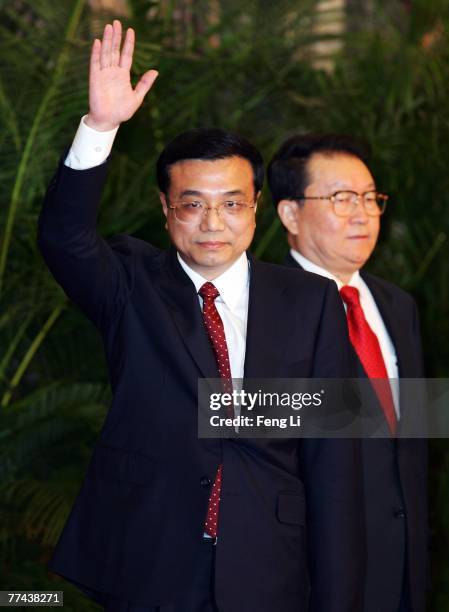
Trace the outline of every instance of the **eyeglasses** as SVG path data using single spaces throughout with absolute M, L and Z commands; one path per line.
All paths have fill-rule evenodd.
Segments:
M 220 202 L 215 207 L 207 206 L 207 202 L 200 200 L 183 200 L 167 204 L 168 208 L 174 211 L 175 216 L 178 221 L 182 223 L 190 223 L 199 222 L 206 213 L 213 210 L 219 215 L 221 219 L 229 220 L 233 221 L 244 218 L 250 210 L 255 208 L 256 203 L 249 203 L 233 200 L 227 200 Z
M 384 213 L 389 196 L 375 191 L 369 191 L 362 194 L 349 190 L 345 191 L 340 191 L 328 196 L 301 196 L 293 199 L 300 200 L 331 200 L 334 212 L 337 216 L 344 217 L 350 216 L 355 210 L 360 199 L 368 216 L 379 216 Z

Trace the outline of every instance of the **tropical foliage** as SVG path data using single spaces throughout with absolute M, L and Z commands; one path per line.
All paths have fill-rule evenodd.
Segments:
M 406 2 L 350 2 L 345 33 L 330 34 L 316 28 L 317 0 L 277 2 L 222 0 L 192 2 L 129 0 L 126 23 L 136 28 L 138 41 L 134 68 L 136 75 L 155 65 L 160 71 L 159 81 L 137 116 L 119 130 L 100 220 L 102 233 L 130 232 L 163 247 L 167 244 L 155 186 L 154 163 L 161 146 L 179 131 L 193 126 L 218 125 L 243 133 L 261 148 L 267 160 L 284 138 L 297 131 L 346 131 L 365 138 L 372 144 L 376 180 L 391 196 L 391 207 L 385 217 L 383 235 L 370 268 L 414 292 L 420 306 L 428 375 L 449 376 L 449 305 L 448 208 L 449 111 L 447 107 L 449 75 L 448 9 L 445 0 Z M 0 402 L 0 589 L 64 588 L 66 610 L 97 610 L 71 586 L 48 573 L 45 566 L 78 489 L 110 397 L 102 350 L 96 331 L 66 299 L 45 268 L 36 247 L 36 222 L 45 188 L 64 148 L 68 146 L 87 103 L 87 65 L 90 42 L 110 16 L 91 9 L 85 0 L 19 0 L 0 3 Z M 431 443 L 431 521 L 433 540 L 433 585 L 431 610 L 449 611 L 449 564 L 446 553 L 449 534 L 449 448 L 445 440 Z M 280 262 L 286 251 L 284 236 L 266 194 L 260 214 L 254 252 L 261 257 Z M 340 50 L 329 55 L 325 71 L 318 64 L 316 43 L 337 42 Z M 320 16 L 331 23 L 338 16 L 330 11 Z

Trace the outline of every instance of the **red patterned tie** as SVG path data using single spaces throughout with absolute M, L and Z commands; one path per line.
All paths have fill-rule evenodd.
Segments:
M 347 317 L 350 340 L 368 376 L 372 381 L 373 386 L 381 405 L 391 432 L 394 436 L 397 428 L 397 421 L 390 384 L 386 380 L 388 376 L 377 336 L 372 330 L 367 321 L 360 303 L 359 289 L 345 285 L 340 290 L 341 296 L 347 307 Z
M 212 346 L 217 362 L 219 374 L 223 381 L 224 392 L 232 392 L 232 383 L 230 365 L 228 351 L 223 323 L 215 304 L 215 299 L 220 295 L 218 290 L 210 281 L 203 284 L 198 293 L 203 299 L 203 315 L 204 321 Z M 214 483 L 212 488 L 205 525 L 205 532 L 212 537 L 216 538 L 218 529 L 218 516 L 222 478 L 222 463 L 218 468 Z M 231 405 L 228 416 L 233 416 L 233 409 Z

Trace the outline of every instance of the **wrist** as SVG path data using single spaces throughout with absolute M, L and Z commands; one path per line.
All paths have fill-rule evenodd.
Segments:
M 120 124 L 115 124 L 110 122 L 97 120 L 87 113 L 83 120 L 86 125 L 92 129 L 97 131 L 104 132 L 115 130 L 119 127 Z

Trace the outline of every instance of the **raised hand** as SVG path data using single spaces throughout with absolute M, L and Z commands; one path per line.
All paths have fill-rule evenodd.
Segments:
M 132 117 L 142 103 L 145 96 L 149 91 L 158 75 L 157 71 L 151 70 L 144 73 L 133 90 L 131 83 L 130 76 L 135 40 L 135 33 L 131 27 L 127 30 L 124 42 L 121 49 L 122 30 L 121 21 L 114 20 L 113 25 L 109 24 L 105 26 L 102 41 L 95 39 L 92 48 L 90 62 L 89 87 L 89 112 L 85 120 L 86 124 L 95 129 L 102 131 L 112 130 Z

